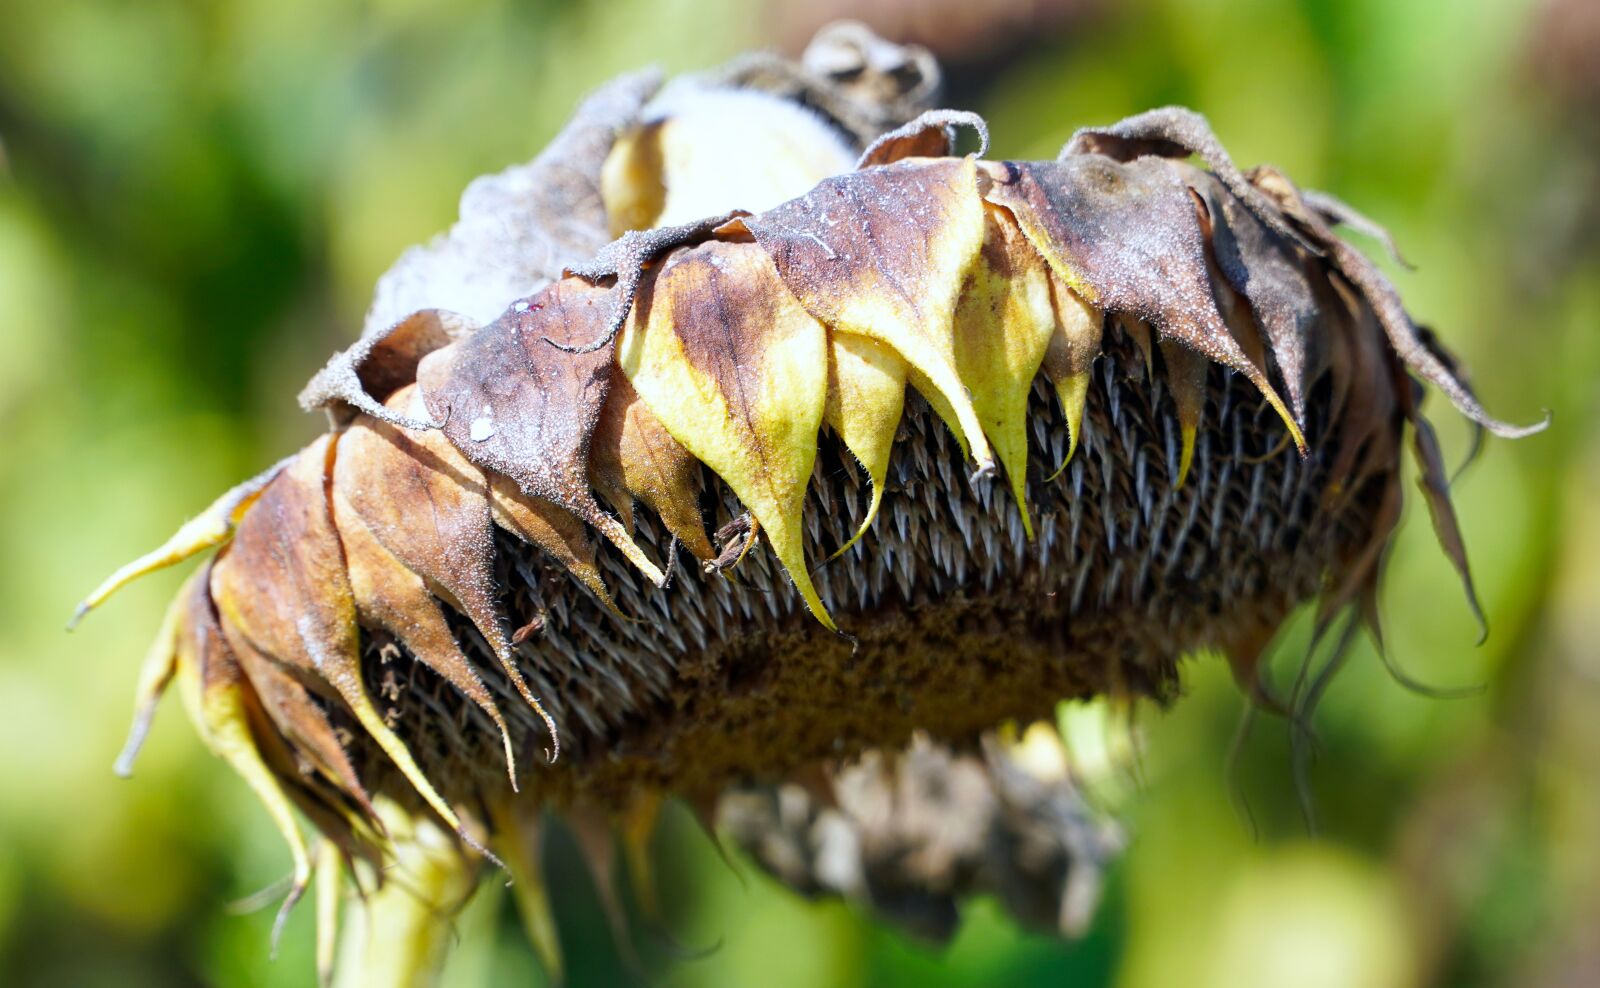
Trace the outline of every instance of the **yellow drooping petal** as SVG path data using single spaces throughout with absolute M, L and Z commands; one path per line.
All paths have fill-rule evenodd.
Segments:
M 1159 344 L 1167 370 L 1167 383 L 1172 393 L 1180 427 L 1181 441 L 1180 460 L 1174 486 L 1175 490 L 1182 488 L 1192 463 L 1198 426 L 1205 403 L 1205 387 L 1209 361 L 1202 355 L 1177 342 L 1163 339 Z
M 854 535 L 834 553 L 842 554 L 858 541 L 872 523 L 881 505 L 890 455 L 903 410 L 907 376 L 906 364 L 892 349 L 871 338 L 850 333 L 833 332 L 830 339 L 829 385 L 824 420 L 868 473 L 872 486 L 872 497 L 866 516 Z
M 564 984 L 564 961 L 557 928 L 542 863 L 543 841 L 542 808 L 525 800 L 490 801 L 487 807 L 494 832 L 494 846 L 513 879 L 511 887 L 525 931 L 551 984 Z
M 113 768 L 117 775 L 125 778 L 131 775 L 134 762 L 147 736 L 157 709 L 177 670 L 178 635 L 188 596 L 195 578 L 191 578 L 167 609 L 156 638 L 152 643 L 141 666 L 135 690 L 134 716 L 125 742 Z
M 955 356 L 954 311 L 964 283 L 985 239 L 985 220 L 974 161 L 967 159 L 911 159 L 827 179 L 810 193 L 742 223 L 772 258 L 790 292 L 830 329 L 871 337 L 894 349 L 944 400 L 982 471 L 994 463 L 979 417 L 962 383 Z
M 1005 468 L 1026 535 L 1031 541 L 1033 530 L 1026 499 L 1026 475 L 1028 459 L 1027 414 L 1028 396 L 1056 327 L 1046 263 L 1026 240 L 1007 211 L 985 204 L 986 234 L 978 262 L 974 265 L 956 309 L 954 326 L 956 366 L 988 439 Z
M 656 828 L 662 804 L 662 794 L 655 790 L 646 790 L 638 795 L 629 807 L 621 816 L 619 829 L 621 841 L 636 899 L 642 914 L 650 923 L 659 923 L 662 917 L 659 900 L 656 889 L 649 844 Z
M 324 837 L 318 842 L 316 862 L 316 966 L 320 988 L 330 988 L 333 982 L 337 950 L 341 901 L 344 873 L 344 860 L 336 843 Z
M 285 920 L 312 880 L 312 858 L 292 809 L 292 803 L 277 776 L 264 760 L 250 725 L 249 706 L 257 701 L 218 625 L 209 592 L 209 570 L 202 570 L 185 585 L 175 605 L 182 611 L 176 623 L 176 676 L 191 719 L 205 744 L 244 780 L 266 811 L 290 851 L 293 868 L 292 884 L 274 925 L 274 943 Z
M 1055 388 L 1069 428 L 1068 454 L 1048 479 L 1053 480 L 1067 467 L 1080 443 L 1092 364 L 1100 352 L 1104 315 L 1052 272 L 1050 283 L 1056 323 L 1042 363 L 1044 372 Z
M 288 462 L 282 461 L 268 470 L 230 489 L 199 515 L 185 523 L 161 546 L 119 568 L 79 604 L 68 626 L 70 630 L 89 612 L 119 590 L 140 577 L 185 560 L 199 552 L 221 544 L 231 537 L 238 523 L 267 485 Z
M 827 332 L 787 290 L 766 254 L 756 244 L 713 241 L 675 253 L 656 274 L 647 299 L 638 304 L 618 346 L 619 362 L 636 390 L 671 435 L 726 482 L 766 532 L 768 540 L 813 614 L 830 630 L 835 627 L 812 583 L 805 561 L 802 514 L 826 400 L 828 373 Z

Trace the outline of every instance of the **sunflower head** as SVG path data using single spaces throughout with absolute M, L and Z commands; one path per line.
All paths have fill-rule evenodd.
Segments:
M 1050 721 L 1060 700 L 1174 696 L 1181 656 L 1218 649 L 1258 701 L 1299 710 L 1321 689 L 1274 698 L 1258 677 L 1261 653 L 1292 608 L 1314 599 L 1319 635 L 1343 614 L 1375 624 L 1374 594 L 1400 507 L 1401 451 L 1409 440 L 1438 536 L 1472 592 L 1436 441 L 1419 407 L 1426 383 L 1490 431 L 1520 433 L 1485 415 L 1433 335 L 1415 326 L 1381 272 L 1333 231 L 1368 220 L 1270 169 L 1240 170 L 1197 114 L 1171 108 L 1077 134 L 1055 161 L 988 161 L 986 125 L 968 113 L 921 110 L 937 76 L 923 52 L 888 61 L 852 34 L 861 66 L 827 71 L 826 45 L 797 67 L 762 59 L 660 89 L 654 76 L 626 77 L 596 93 L 543 155 L 468 188 L 458 225 L 384 276 L 363 335 L 310 381 L 302 403 L 329 411 L 329 433 L 224 497 L 162 547 L 116 574 L 85 606 L 139 574 L 220 545 L 179 596 L 143 679 L 140 725 L 168 679 L 183 682 L 200 733 L 251 785 L 291 844 L 297 898 L 314 868 L 376 884 L 396 859 L 434 876 L 440 904 L 465 896 L 459 876 L 486 860 L 514 871 L 534 940 L 555 956 L 537 857 L 542 810 L 566 817 L 608 891 L 619 839 L 648 891 L 645 845 L 663 798 L 678 796 L 727 830 L 797 889 L 850 894 L 927 933 L 948 934 L 958 894 L 997 890 L 1027 920 L 1078 929 L 1115 836 L 1078 798 Z M 856 850 L 828 858 L 810 836 L 827 830 Z M 957 154 L 957 127 L 978 132 L 977 152 Z M 317 853 L 301 837 L 304 818 L 325 842 Z M 936 833 L 927 820 L 955 815 L 963 826 Z

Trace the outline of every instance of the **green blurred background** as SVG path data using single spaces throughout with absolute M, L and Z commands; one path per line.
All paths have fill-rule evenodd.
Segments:
M 226 907 L 284 876 L 287 856 L 243 785 L 206 754 L 175 708 L 164 710 L 132 782 L 112 777 L 139 659 L 180 576 L 168 573 L 136 586 L 70 637 L 60 629 L 74 602 L 106 572 L 160 540 L 210 496 L 316 434 L 322 423 L 293 407 L 298 384 L 356 332 L 374 280 L 404 247 L 448 226 L 468 179 L 533 155 L 586 89 L 631 66 L 697 69 L 758 44 L 795 52 L 825 15 L 849 11 L 934 45 L 951 75 L 950 101 L 988 115 L 1001 156 L 1049 158 L 1072 129 L 1174 101 L 1205 111 L 1239 162 L 1275 162 L 1305 185 L 1332 190 L 1390 226 L 1419 271 L 1394 273 L 1414 311 L 1465 357 L 1489 409 L 1520 422 L 1553 408 L 1555 427 L 1530 441 L 1492 443 L 1456 492 L 1492 634 L 1484 646 L 1415 498 L 1409 506 L 1384 598 L 1391 649 L 1419 679 L 1487 687 L 1472 699 L 1432 700 L 1401 689 L 1364 644 L 1322 704 L 1312 782 L 1322 827 L 1313 838 L 1297 810 L 1283 723 L 1258 723 L 1237 771 L 1255 826 L 1236 809 L 1223 773 L 1241 702 L 1216 658 L 1189 664 L 1185 701 L 1139 717 L 1142 753 L 1121 806 L 1133 839 L 1087 939 L 1067 944 L 1018 932 L 991 903 L 976 902 L 953 945 L 929 947 L 874 925 L 846 905 L 802 903 L 745 866 L 731 874 L 680 813 L 660 841 L 675 936 L 716 950 L 689 960 L 645 943 L 660 984 L 736 986 L 995 985 L 1239 986 L 1576 985 L 1600 982 L 1600 432 L 1600 29 L 1592 0 L 1199 0 L 819 3 L 810 6 L 665 0 L 366 0 L 0 0 L 0 668 L 0 983 L 11 985 L 300 985 L 312 980 L 310 908 L 294 915 L 277 962 L 267 960 L 270 909 L 241 916 Z M 448 984 L 543 984 L 496 881 L 461 916 Z M 558 836 L 553 868 L 574 985 L 617 983 L 624 975 L 567 837 Z M 1306 632 L 1294 626 L 1277 654 L 1277 675 L 1292 675 Z M 1465 451 L 1468 431 L 1434 400 L 1447 449 Z

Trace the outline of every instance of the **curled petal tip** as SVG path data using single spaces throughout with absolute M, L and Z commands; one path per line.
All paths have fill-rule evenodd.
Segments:
M 73 613 L 65 625 L 64 630 L 69 633 L 75 631 L 78 626 L 90 610 L 91 606 L 88 601 L 83 601 L 76 606 Z

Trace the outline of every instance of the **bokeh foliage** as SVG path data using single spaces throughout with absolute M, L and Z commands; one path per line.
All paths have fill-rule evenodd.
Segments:
M 1310 775 L 1321 829 L 1309 835 L 1296 802 L 1283 723 L 1260 721 L 1237 761 L 1238 800 L 1223 777 L 1241 703 L 1220 661 L 1190 664 L 1188 696 L 1169 712 L 1141 711 L 1142 755 L 1122 807 L 1135 838 L 1088 939 L 1068 945 L 1018 932 L 988 903 L 976 903 L 958 940 L 941 951 L 877 928 L 843 905 L 802 903 L 748 870 L 734 877 L 681 814 L 660 840 L 674 937 L 709 954 L 682 960 L 644 933 L 644 951 L 669 984 L 801 986 L 1021 984 L 1353 986 L 1554 984 L 1600 966 L 1586 933 L 1600 924 L 1600 495 L 1600 333 L 1600 258 L 1594 237 L 1600 146 L 1593 112 L 1541 86 L 1532 0 L 1142 0 L 1105 6 L 957 75 L 956 100 L 988 114 L 1000 155 L 1050 157 L 1073 128 L 1174 101 L 1205 111 L 1239 162 L 1280 164 L 1305 185 L 1332 190 L 1390 226 L 1420 271 L 1394 273 L 1412 308 L 1464 356 L 1490 409 L 1520 421 L 1554 408 L 1556 427 L 1531 441 L 1492 444 L 1455 489 L 1492 632 L 1483 646 L 1418 504 L 1410 505 L 1384 599 L 1391 651 L 1419 678 L 1443 685 L 1484 684 L 1481 695 L 1445 702 L 1401 690 L 1365 644 L 1326 696 Z M 268 911 L 239 916 L 222 907 L 282 877 L 284 853 L 244 788 L 166 711 L 131 783 L 110 776 L 138 660 L 178 576 L 141 584 L 71 637 L 59 630 L 72 605 L 103 573 L 158 541 L 208 497 L 321 429 L 291 398 L 324 355 L 354 335 L 374 279 L 404 247 L 448 225 L 466 181 L 537 151 L 586 88 L 641 63 L 693 69 L 763 41 L 770 20 L 757 3 L 666 0 L 424 2 L 0 0 L 0 651 L 0 983 L 49 985 L 303 984 L 311 973 L 309 909 L 294 917 L 277 963 L 267 962 Z M 463 915 L 449 984 L 541 983 L 496 882 Z M 625 978 L 567 837 L 558 834 L 553 863 L 575 985 Z M 1303 621 L 1285 633 L 1274 671 L 1293 677 L 1307 642 Z M 1436 400 L 1446 448 L 1464 453 L 1469 432 Z

